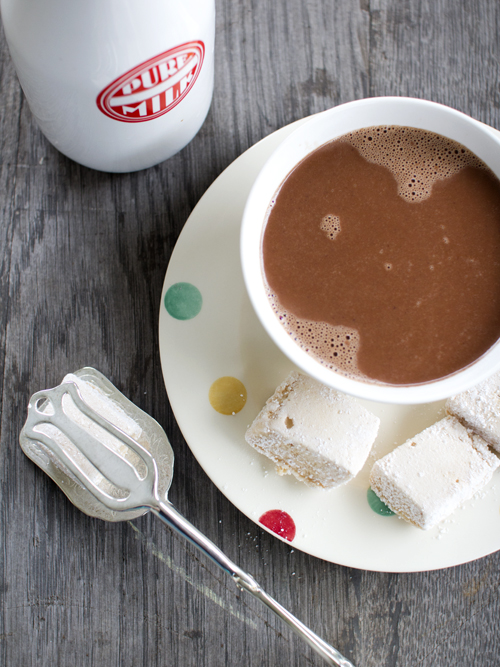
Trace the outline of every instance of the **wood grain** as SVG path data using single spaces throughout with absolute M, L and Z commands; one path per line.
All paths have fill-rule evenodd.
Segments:
M 217 0 L 216 90 L 209 117 L 197 137 L 178 155 L 156 167 L 135 174 L 107 175 L 83 168 L 59 154 L 37 130 L 15 76 L 3 35 L 0 41 L 0 388 L 2 400 L 0 461 L 0 666 L 125 667 L 301 666 L 323 663 L 260 605 L 239 592 L 194 549 L 149 517 L 121 524 L 105 524 L 80 514 L 18 448 L 18 438 L 29 396 L 38 389 L 58 384 L 66 372 L 91 364 L 108 376 L 125 394 L 164 425 L 175 451 L 176 470 L 170 498 L 182 513 L 263 584 L 265 589 L 354 661 L 358 667 L 451 667 L 457 665 L 497 667 L 500 662 L 499 612 L 500 554 L 444 571 L 401 575 L 359 571 L 320 561 L 274 539 L 235 509 L 207 478 L 185 444 L 169 408 L 159 364 L 157 318 L 165 269 L 178 235 L 195 204 L 220 172 L 253 143 L 292 121 L 343 102 L 374 95 L 409 95 L 445 103 L 499 128 L 500 5 L 494 0 Z

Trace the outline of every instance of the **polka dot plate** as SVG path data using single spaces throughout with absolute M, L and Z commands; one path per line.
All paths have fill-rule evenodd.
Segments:
M 308 487 L 289 476 L 278 476 L 272 463 L 245 443 L 244 433 L 267 399 L 292 368 L 291 362 L 276 348 L 262 328 L 247 297 L 240 268 L 239 251 L 240 222 L 245 202 L 255 177 L 272 151 L 293 130 L 293 125 L 272 134 L 244 153 L 219 176 L 193 210 L 176 244 L 165 277 L 159 321 L 159 339 L 162 368 L 170 404 L 189 448 L 214 484 L 240 510 L 263 529 L 268 530 L 294 548 L 341 565 L 377 571 L 408 572 L 443 568 L 476 559 L 500 549 L 500 471 L 485 490 L 431 531 L 421 531 L 389 512 L 369 489 L 369 472 L 374 461 L 443 416 L 443 403 L 414 406 L 399 406 L 360 401 L 381 418 L 380 431 L 366 466 L 356 478 L 345 486 L 328 491 Z

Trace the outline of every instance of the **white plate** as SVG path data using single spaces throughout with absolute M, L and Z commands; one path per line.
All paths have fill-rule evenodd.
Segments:
M 331 562 L 362 569 L 391 572 L 413 572 L 448 567 L 482 557 L 500 549 L 500 481 L 498 472 L 487 488 L 439 526 L 429 531 L 421 531 L 395 516 L 380 516 L 371 509 L 367 501 L 369 469 L 375 460 L 435 421 L 443 414 L 443 403 L 414 406 L 398 406 L 360 401 L 381 418 L 381 428 L 371 456 L 362 472 L 347 485 L 330 491 L 309 488 L 290 476 L 278 477 L 271 462 L 248 446 L 244 439 L 246 429 L 271 394 L 292 368 L 291 363 L 273 344 L 257 320 L 246 294 L 240 269 L 239 248 L 240 221 L 247 195 L 255 178 L 268 156 L 292 129 L 293 125 L 275 132 L 244 153 L 221 174 L 204 195 L 190 216 L 174 249 L 165 278 L 159 321 L 159 339 L 162 368 L 170 403 L 181 430 L 193 454 L 213 482 L 232 503 L 257 524 L 265 511 L 278 509 L 290 514 L 296 526 L 296 534 L 290 546 Z M 213 382 L 224 376 L 236 377 L 245 385 L 248 396 L 244 409 L 233 415 L 223 415 L 213 409 L 209 399 L 209 390 Z M 195 317 L 181 320 L 171 316 L 165 306 L 165 296 L 171 285 L 187 283 L 196 287 L 202 295 L 202 308 Z

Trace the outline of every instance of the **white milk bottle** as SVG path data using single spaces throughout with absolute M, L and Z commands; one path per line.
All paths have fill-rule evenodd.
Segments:
M 198 132 L 209 110 L 213 91 L 215 12 L 215 0 L 0 0 L 3 24 L 11 55 L 22 87 L 33 115 L 48 140 L 64 154 L 83 165 L 103 171 L 124 172 L 139 170 L 159 163 L 182 149 Z

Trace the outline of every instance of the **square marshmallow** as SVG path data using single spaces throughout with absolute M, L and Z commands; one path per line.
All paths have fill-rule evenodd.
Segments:
M 371 487 L 384 503 L 404 519 L 425 530 L 432 528 L 489 482 L 500 461 L 496 455 L 490 451 L 482 438 L 468 430 L 454 417 L 448 416 L 410 439 L 374 464 L 370 477 Z
M 458 418 L 468 427 L 474 430 L 500 454 L 500 372 L 472 388 L 448 399 L 446 406 L 447 411 Z
M 377 434 L 380 420 L 352 398 L 325 386 L 313 379 L 297 372 L 292 372 L 269 399 L 246 433 L 246 439 L 248 443 L 275 463 L 279 474 L 292 474 L 298 479 L 312 486 L 327 488 L 338 486 L 352 479 L 363 467 Z

